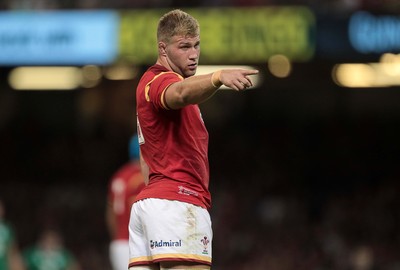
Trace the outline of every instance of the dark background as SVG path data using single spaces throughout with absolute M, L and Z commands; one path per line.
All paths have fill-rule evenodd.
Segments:
M 359 89 L 340 88 L 331 79 L 331 68 L 339 61 L 317 50 L 316 58 L 306 63 L 294 63 L 291 75 L 283 80 L 269 74 L 266 64 L 257 66 L 264 77 L 261 87 L 244 92 L 221 91 L 201 106 L 203 117 L 210 133 L 210 148 L 211 190 L 213 197 L 212 215 L 214 232 L 213 256 L 215 269 L 400 269 L 399 150 L 400 91 L 398 87 Z M 61 230 L 66 245 L 76 256 L 83 269 L 110 269 L 108 258 L 108 236 L 104 221 L 107 185 L 112 173 L 128 159 L 127 142 L 135 130 L 135 90 L 137 79 L 129 81 L 109 81 L 104 79 L 97 87 L 75 91 L 13 91 L 7 83 L 7 76 L 12 67 L 1 67 L 0 73 L 0 198 L 5 202 L 8 219 L 14 226 L 21 250 L 33 243 L 42 229 L 50 227 Z M 328 12 L 353 11 L 340 1 L 326 1 L 325 5 L 310 1 L 302 1 L 322 14 Z M 356 7 L 384 11 L 396 7 L 396 2 L 382 1 L 378 7 L 373 2 L 363 1 Z M 84 1 L 80 4 L 73 1 L 59 2 L 57 8 L 86 8 L 79 5 L 91 4 L 106 8 L 108 2 Z M 136 7 L 123 1 L 115 1 L 115 8 L 127 7 L 132 8 L 152 5 L 138 2 Z M 3 2 L 4 9 L 10 9 L 22 1 Z M 222 1 L 213 4 L 241 6 L 241 1 L 226 3 Z M 254 2 L 248 4 L 277 4 L 271 1 Z M 169 6 L 185 4 L 175 0 Z M 210 4 L 197 1 L 193 6 Z M 169 5 L 155 2 L 154 7 Z

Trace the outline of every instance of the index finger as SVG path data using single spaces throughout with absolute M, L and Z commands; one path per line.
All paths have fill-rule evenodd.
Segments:
M 244 73 L 247 75 L 254 75 L 259 73 L 259 71 L 257 70 L 244 70 Z

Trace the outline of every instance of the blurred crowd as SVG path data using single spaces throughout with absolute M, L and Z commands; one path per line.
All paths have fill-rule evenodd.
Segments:
M 212 166 L 212 191 L 214 200 L 211 212 L 214 220 L 214 269 L 260 269 L 289 270 L 293 269 L 360 270 L 370 270 L 374 269 L 391 270 L 400 269 L 400 225 L 399 171 L 387 161 L 380 161 L 379 153 L 374 152 L 369 145 L 362 145 L 372 155 L 369 162 L 363 157 L 364 153 L 355 151 L 351 160 L 339 152 L 355 150 L 351 142 L 344 143 L 337 151 L 323 147 L 314 154 L 322 160 L 313 159 L 305 148 L 291 149 L 293 143 L 292 130 L 281 127 L 274 127 L 264 132 L 278 132 L 277 136 L 266 137 L 259 145 L 259 151 L 249 145 L 238 146 L 239 141 L 251 135 L 230 128 L 233 138 L 226 138 L 230 134 L 224 133 L 224 139 L 214 134 L 211 160 L 215 162 Z M 87 182 L 78 175 L 77 179 L 59 179 L 46 183 L 34 183 L 21 179 L 16 183 L 9 183 L 6 187 L 7 195 L 0 192 L 8 204 L 10 220 L 15 227 L 16 235 L 22 250 L 32 245 L 43 227 L 54 226 L 61 228 L 68 248 L 74 252 L 84 269 L 109 269 L 107 250 L 108 237 L 104 226 L 103 215 L 105 204 L 105 177 L 97 183 Z M 376 126 L 364 127 L 369 142 L 381 141 L 369 135 Z M 321 136 L 325 136 L 326 143 L 333 143 L 337 140 L 317 129 Z M 291 164 L 298 154 L 305 162 L 296 166 Z M 247 147 L 247 151 L 240 150 Z
M 210 132 L 211 190 L 213 195 L 214 265 L 215 270 L 232 269 L 236 270 L 253 269 L 290 270 L 294 269 L 321 270 L 394 270 L 400 268 L 400 210 L 398 157 L 400 128 L 396 124 L 397 114 L 382 118 L 370 115 L 343 117 L 341 110 L 328 116 L 299 118 L 295 113 L 277 109 L 267 114 L 261 110 L 266 105 L 261 102 L 268 94 L 264 88 L 244 96 L 222 93 L 204 106 L 203 113 Z M 8 221 L 13 225 L 18 245 L 22 251 L 33 245 L 45 228 L 56 228 L 64 240 L 64 245 L 74 257 L 82 269 L 110 270 L 107 250 L 109 241 L 104 218 L 108 180 L 116 168 L 127 160 L 126 145 L 132 130 L 117 121 L 119 113 L 110 111 L 97 125 L 79 125 L 78 131 L 67 132 L 46 128 L 37 115 L 10 118 L 0 136 L 2 144 L 1 167 L 3 174 L 0 195 L 6 206 Z M 131 117 L 128 123 L 134 120 L 129 103 L 135 101 L 129 86 L 113 95 L 127 97 L 121 103 Z M 122 100 L 108 96 L 109 106 L 116 108 L 113 100 Z M 94 90 L 105 95 L 110 92 Z M 73 98 L 82 98 L 83 92 Z M 108 116 L 114 120 L 107 122 Z

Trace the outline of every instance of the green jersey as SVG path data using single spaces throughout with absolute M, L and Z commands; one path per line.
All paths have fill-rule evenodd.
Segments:
M 0 220 L 0 270 L 7 270 L 9 269 L 8 264 L 8 253 L 12 244 L 14 241 L 14 234 L 12 229 L 11 226 L 4 222 Z
M 72 262 L 72 256 L 66 249 L 50 250 L 48 251 L 42 250 L 36 246 L 34 246 L 26 251 L 24 254 L 25 261 L 28 270 L 65 270 L 69 267 Z

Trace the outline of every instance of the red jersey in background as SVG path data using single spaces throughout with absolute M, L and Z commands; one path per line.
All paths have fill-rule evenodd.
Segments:
M 138 161 L 132 161 L 122 166 L 122 167 L 113 175 L 109 185 L 108 194 L 108 200 L 111 205 L 113 213 L 115 214 L 116 226 L 116 230 L 114 240 L 128 240 L 129 238 L 128 230 L 131 206 L 139 192 L 144 188 L 144 179 L 141 173 L 140 165 Z

